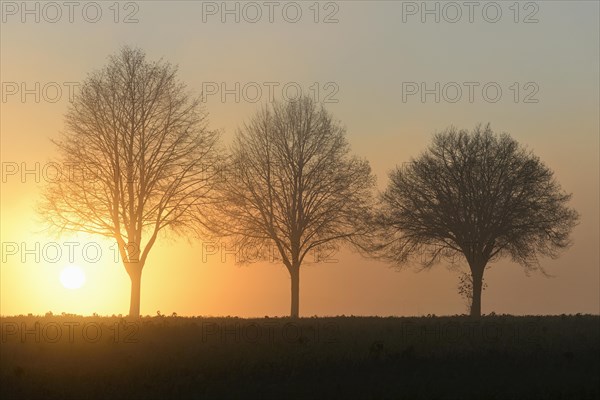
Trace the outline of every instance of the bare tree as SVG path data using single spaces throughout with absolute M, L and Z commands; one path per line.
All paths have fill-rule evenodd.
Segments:
M 240 253 L 249 248 L 255 249 L 250 254 L 269 257 L 269 250 L 276 252 L 289 272 L 291 279 L 291 318 L 299 317 L 299 290 L 300 268 L 309 252 L 329 249 L 343 241 L 350 242 L 365 231 L 364 217 L 371 205 L 374 180 L 368 162 L 350 155 L 350 149 L 345 137 L 345 129 L 336 123 L 325 109 L 316 105 L 311 99 L 305 97 L 289 103 L 275 103 L 259 112 L 239 130 L 232 146 L 230 170 L 224 183 L 223 232 L 234 238 Z
M 216 169 L 212 167 L 218 158 L 218 134 L 207 129 L 207 119 L 198 99 L 192 98 L 177 77 L 177 68 L 163 61 L 149 62 L 142 50 L 125 47 L 117 54 L 110 57 L 109 62 L 104 68 L 89 75 L 66 115 L 66 127 L 59 140 L 54 141 L 59 153 L 59 163 L 71 166 L 69 174 L 48 184 L 39 210 L 50 226 L 60 231 L 78 231 L 114 238 L 118 244 L 122 261 L 131 281 L 130 317 L 139 317 L 141 276 L 149 253 L 156 241 L 159 233 L 167 228 L 177 231 L 195 226 L 213 197 Z
M 457 288 L 458 293 L 464 300 L 465 305 L 467 312 L 470 312 L 471 307 L 472 303 L 473 291 L 473 280 L 471 274 L 462 270 L 459 273 L 459 282 Z M 482 292 L 487 288 L 487 284 L 482 277 Z M 488 268 L 490 265 L 488 263 Z
M 539 269 L 538 255 L 557 257 L 559 251 L 570 245 L 569 234 L 578 221 L 578 213 L 566 205 L 572 196 L 563 191 L 550 170 L 530 151 L 522 147 L 507 134 L 495 135 L 489 125 L 478 126 L 471 133 L 450 128 L 434 136 L 432 146 L 415 160 L 391 172 L 389 185 L 381 197 L 382 206 L 376 224 L 383 230 L 385 239 L 377 248 L 378 254 L 399 265 L 405 264 L 416 255 L 423 257 L 423 267 L 429 267 L 445 256 L 453 262 L 456 255 L 463 255 L 469 266 L 472 279 L 471 316 L 481 315 L 481 297 L 483 273 L 487 263 L 507 255 L 528 271 Z

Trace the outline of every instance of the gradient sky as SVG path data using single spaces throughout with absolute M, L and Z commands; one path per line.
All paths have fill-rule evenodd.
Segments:
M 369 160 L 381 189 L 387 184 L 387 171 L 419 154 L 429 144 L 432 134 L 451 125 L 470 129 L 480 122 L 491 122 L 494 130 L 507 132 L 534 151 L 550 167 L 565 190 L 573 193 L 572 205 L 582 215 L 573 235 L 574 245 L 557 260 L 540 260 L 551 279 L 537 272 L 527 277 L 520 266 L 503 259 L 486 271 L 482 312 L 521 314 L 600 313 L 599 234 L 599 86 L 599 3 L 595 1 L 537 1 L 537 9 L 520 4 L 517 24 L 511 2 L 498 2 L 502 15 L 496 24 L 485 20 L 480 2 L 470 23 L 467 7 L 456 23 L 445 22 L 456 13 L 440 2 L 440 23 L 435 23 L 434 15 L 402 14 L 416 3 L 384 1 L 346 1 L 320 5 L 319 21 L 333 11 L 338 23 L 314 23 L 314 2 L 298 2 L 303 13 L 299 23 L 286 22 L 281 11 L 285 2 L 275 8 L 273 24 L 268 21 L 267 8 L 259 1 L 264 16 L 256 24 L 244 21 L 256 15 L 248 7 L 237 24 L 233 16 L 205 15 L 202 10 L 222 3 L 183 1 L 137 1 L 136 23 L 114 23 L 113 2 L 99 2 L 103 15 L 96 24 L 84 20 L 80 4 L 69 23 L 67 9 L 62 9 L 62 19 L 50 24 L 56 11 L 40 7 L 40 22 L 10 7 L 21 3 L 3 2 L 0 35 L 0 69 L 2 89 L 0 128 L 3 171 L 15 164 L 29 168 L 47 163 L 56 153 L 49 140 L 58 136 L 69 101 L 65 82 L 81 82 L 88 72 L 106 65 L 106 57 L 126 44 L 144 49 L 151 60 L 162 57 L 179 66 L 179 76 L 197 95 L 212 82 L 232 88 L 254 82 L 263 87 L 263 96 L 255 104 L 243 96 L 237 104 L 233 95 L 206 97 L 211 127 L 222 131 L 224 144 L 228 144 L 236 128 L 268 100 L 266 81 L 279 83 L 274 96 L 281 98 L 281 86 L 294 81 L 307 91 L 316 81 L 321 100 L 337 86 L 336 102 L 325 105 L 345 126 L 354 152 Z M 114 261 L 110 240 L 79 235 L 52 239 L 43 232 L 34 208 L 45 178 L 41 173 L 37 184 L 35 174 L 4 176 L 1 189 L 1 241 L 3 245 L 0 290 L 0 312 L 4 315 L 48 312 L 125 314 L 129 306 L 129 279 L 122 265 Z M 181 315 L 231 315 L 244 316 L 285 315 L 289 312 L 290 280 L 284 266 L 267 262 L 241 266 L 212 254 L 203 259 L 201 238 L 162 237 L 151 253 L 143 273 L 141 314 L 170 313 L 175 311 Z M 463 313 L 466 305 L 457 292 L 458 275 L 443 263 L 419 274 L 410 268 L 399 271 L 343 249 L 334 256 L 338 262 L 308 264 L 301 268 L 300 315 L 414 315 Z M 479 82 L 471 103 L 465 86 L 460 100 L 454 103 L 428 95 L 423 103 L 418 94 L 403 101 L 403 82 L 426 82 L 429 88 L 451 82 Z M 88 281 L 80 290 L 66 290 L 59 282 L 59 273 L 69 262 L 65 242 L 78 241 L 74 262 L 84 268 Z M 53 86 L 60 85 L 64 91 L 58 101 L 35 100 L 34 95 L 8 95 L 13 82 L 32 88 L 50 83 L 47 99 L 54 98 Z M 56 263 L 43 256 L 38 263 L 31 254 L 22 262 L 23 243 L 29 248 L 48 246 L 55 241 L 64 253 Z M 502 96 L 495 104 L 484 99 L 480 87 L 492 81 L 502 88 Z M 86 262 L 80 248 L 91 241 L 103 251 L 98 262 Z M 11 256 L 5 252 L 7 243 L 18 243 L 20 253 Z M 119 21 L 136 8 L 121 3 Z M 538 23 L 523 23 L 523 18 L 534 11 Z M 522 102 L 534 87 L 536 103 Z M 518 103 L 514 98 L 514 82 L 520 87 Z M 487 19 L 495 17 L 494 10 L 488 8 Z M 295 16 L 288 5 L 288 18 Z

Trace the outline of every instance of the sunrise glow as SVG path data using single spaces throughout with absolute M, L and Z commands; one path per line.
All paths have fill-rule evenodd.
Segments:
M 79 266 L 75 265 L 69 265 L 62 270 L 60 274 L 60 281 L 65 288 L 70 289 L 78 289 L 85 285 L 86 279 L 85 274 Z

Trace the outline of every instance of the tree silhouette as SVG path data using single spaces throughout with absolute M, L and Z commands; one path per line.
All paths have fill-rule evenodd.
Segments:
M 51 226 L 59 231 L 76 231 L 105 236 L 117 240 L 122 261 L 131 281 L 130 316 L 139 316 L 141 275 L 149 253 L 156 241 L 159 233 L 167 228 L 177 231 L 195 226 L 204 214 L 205 206 L 212 201 L 216 180 L 213 166 L 218 158 L 217 144 L 218 134 L 207 129 L 206 113 L 201 109 L 199 99 L 192 99 L 186 90 L 186 86 L 177 80 L 177 68 L 161 60 L 154 62 L 147 61 L 143 51 L 126 47 L 111 57 L 106 67 L 88 76 L 66 114 L 66 127 L 59 140 L 54 141 L 59 153 L 59 163 L 71 166 L 69 176 L 50 182 L 46 188 L 40 208 L 41 214 Z
M 223 232 L 233 238 L 240 250 L 252 248 L 252 256 L 271 257 L 270 250 L 278 254 L 291 276 L 291 318 L 299 317 L 299 290 L 300 268 L 309 252 L 327 251 L 343 241 L 349 242 L 366 231 L 364 217 L 371 206 L 374 181 L 368 162 L 350 155 L 350 149 L 345 137 L 345 129 L 336 123 L 328 112 L 307 97 L 292 102 L 275 104 L 260 111 L 238 131 L 231 149 L 231 163 L 223 189 Z
M 399 265 L 405 264 L 416 255 L 423 257 L 423 267 L 430 267 L 441 258 L 463 255 L 469 266 L 472 279 L 471 316 L 481 315 L 481 297 L 483 273 L 487 263 L 508 255 L 528 271 L 539 269 L 538 255 L 557 257 L 560 250 L 570 245 L 569 236 L 578 219 L 576 211 L 566 206 L 572 195 L 564 192 L 554 178 L 553 173 L 530 151 L 522 147 L 507 134 L 495 135 L 488 124 L 484 127 L 478 126 L 471 132 L 450 128 L 434 136 L 432 144 L 429 149 L 406 165 L 391 172 L 389 185 L 381 197 L 382 206 L 376 219 L 377 226 L 382 230 L 384 239 L 375 249 L 377 254 Z

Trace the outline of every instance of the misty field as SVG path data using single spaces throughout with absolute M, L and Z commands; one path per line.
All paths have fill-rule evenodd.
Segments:
M 52 399 L 99 398 L 324 398 L 487 399 L 585 399 L 600 398 L 600 317 L 587 315 L 530 317 L 488 316 L 477 319 L 463 316 L 398 318 L 362 317 L 304 318 L 296 320 L 285 318 L 242 319 L 238 318 L 193 318 L 160 315 L 132 320 L 117 317 L 37 316 L 2 317 L 2 336 L 0 370 L 2 398 Z

